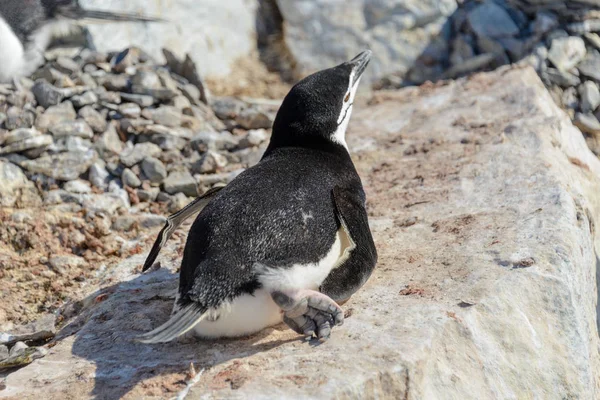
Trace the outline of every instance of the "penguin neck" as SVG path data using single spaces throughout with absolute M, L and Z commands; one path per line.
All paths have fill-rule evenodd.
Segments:
M 282 134 L 274 129 L 269 145 L 266 150 L 263 157 L 264 158 L 280 149 L 298 148 L 314 150 L 340 155 L 349 155 L 347 148 L 343 144 L 333 141 L 325 136 L 317 135 L 306 135 Z

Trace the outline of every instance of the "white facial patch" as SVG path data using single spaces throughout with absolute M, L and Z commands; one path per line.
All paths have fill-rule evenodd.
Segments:
M 354 83 L 354 87 L 352 84 L 356 71 L 352 71 L 349 80 L 349 85 L 346 93 L 344 97 L 344 100 L 340 114 L 338 117 L 337 122 L 338 126 L 332 137 L 332 141 L 342 145 L 347 149 L 347 145 L 345 139 L 345 135 L 350 119 L 352 111 L 354 99 L 356 93 L 360 82 L 360 76 Z

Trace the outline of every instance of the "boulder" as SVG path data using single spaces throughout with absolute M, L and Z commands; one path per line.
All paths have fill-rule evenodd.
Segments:
M 432 39 L 444 34 L 444 25 L 457 6 L 455 0 L 426 0 L 422 1 L 406 0 L 377 1 L 367 0 L 325 1 L 297 0 L 276 0 L 284 21 L 284 41 L 286 46 L 297 65 L 297 75 L 304 75 L 348 60 L 366 48 L 373 49 L 373 59 L 363 78 L 367 81 L 373 81 L 391 73 L 405 74 L 428 46 Z
M 0 160 L 0 207 L 13 207 L 17 205 L 28 206 L 37 206 L 41 203 L 41 199 L 39 193 L 36 188 L 34 183 L 28 180 L 26 176 L 18 166 L 4 160 Z
M 150 2 L 143 0 L 134 0 L 123 2 L 96 0 L 80 0 L 83 8 L 130 12 L 162 18 L 166 21 L 153 23 L 125 23 L 89 24 L 88 29 L 97 50 L 102 52 L 119 51 L 129 46 L 141 47 L 153 57 L 161 62 L 165 61 L 161 48 L 166 47 L 182 59 L 187 52 L 197 64 L 200 74 L 206 76 L 225 76 L 231 72 L 237 58 L 248 54 L 256 48 L 256 13 L 258 1 L 233 0 L 227 1 L 199 0 L 192 3 L 186 2 Z M 182 31 L 188 38 L 193 36 L 194 40 L 181 40 Z M 233 21 L 236 29 L 230 29 Z
M 347 315 L 344 325 L 333 330 L 331 339 L 315 347 L 282 325 L 243 339 L 209 341 L 185 339 L 170 344 L 146 345 L 135 342 L 134 337 L 165 322 L 171 310 L 182 241 L 174 237 L 159 258 L 164 268 L 138 276 L 146 252 L 134 256 L 110 271 L 107 286 L 82 301 L 82 313 L 57 334 L 56 342 L 45 357 L 7 376 L 0 396 L 23 399 L 106 398 L 187 398 L 398 398 L 402 399 L 599 398 L 600 362 L 598 351 L 596 257 L 600 248 L 597 221 L 600 215 L 600 161 L 588 150 L 583 137 L 564 112 L 557 107 L 532 68 L 504 69 L 441 85 L 377 93 L 368 106 L 357 107 L 346 137 L 366 189 L 371 226 L 379 254 L 378 266 L 365 286 L 343 306 Z M 190 363 L 195 365 L 197 374 L 188 375 Z

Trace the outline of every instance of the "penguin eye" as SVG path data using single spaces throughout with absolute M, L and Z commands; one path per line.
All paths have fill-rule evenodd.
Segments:
M 345 103 L 349 101 L 350 97 L 350 92 L 347 92 L 349 93 L 345 96 L 344 101 Z

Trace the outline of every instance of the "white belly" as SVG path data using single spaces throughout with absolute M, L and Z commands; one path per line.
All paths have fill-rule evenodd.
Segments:
M 194 335 L 204 338 L 231 337 L 236 337 L 243 336 L 255 333 L 267 327 L 279 324 L 282 320 L 282 314 L 279 308 L 273 301 L 269 292 L 264 289 L 258 289 L 253 295 L 245 294 L 235 299 L 234 301 L 223 307 L 217 312 L 211 312 L 220 316 L 216 321 L 211 321 L 206 319 L 198 323 L 193 329 Z
M 0 83 L 5 82 L 10 82 L 12 78 L 22 76 L 24 68 L 26 67 L 25 54 L 24 48 L 19 40 L 5 20 L 0 17 Z
M 193 329 L 194 335 L 205 338 L 232 337 L 244 336 L 258 332 L 265 328 L 278 324 L 282 321 L 282 312 L 272 299 L 270 293 L 276 290 L 282 291 L 307 289 L 317 290 L 332 270 L 341 265 L 349 256 L 355 245 L 345 230 L 341 229 L 337 232 L 335 241 L 326 256 L 318 262 L 301 265 L 295 265 L 290 268 L 282 269 L 264 266 L 256 267 L 262 288 L 256 291 L 253 295 L 245 294 L 224 305 L 217 310 L 209 310 L 209 317 L 198 323 Z M 210 320 L 217 316 L 217 320 Z

